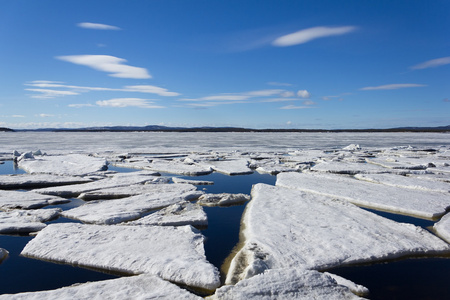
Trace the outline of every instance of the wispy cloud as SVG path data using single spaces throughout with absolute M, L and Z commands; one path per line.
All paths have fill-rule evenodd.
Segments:
M 120 58 L 108 55 L 71 55 L 69 56 L 60 56 L 56 57 L 57 59 L 69 62 L 80 65 L 86 66 L 99 71 L 110 73 L 109 76 L 114 77 L 122 78 L 145 79 L 151 78 L 151 76 L 145 68 L 130 66 L 125 64 L 127 60 Z
M 179 96 L 180 94 L 175 92 L 171 92 L 164 88 L 159 87 L 150 85 L 135 85 L 133 86 L 126 86 L 121 90 L 125 91 L 134 92 L 149 93 L 156 94 L 162 96 Z
M 95 106 L 93 104 L 85 103 L 83 104 L 69 104 L 68 107 L 78 108 L 87 107 L 91 107 Z
M 288 105 L 286 106 L 280 107 L 280 109 L 287 110 L 302 109 L 312 108 L 309 106 L 300 106 L 292 105 Z
M 289 83 L 275 82 L 269 82 L 266 84 L 274 86 L 287 86 L 285 87 L 289 86 L 291 86 L 293 85 Z
M 50 99 L 65 96 L 74 95 L 78 95 L 79 93 L 72 91 L 65 91 L 46 89 L 24 89 L 27 91 L 36 92 L 41 94 L 37 94 L 31 95 L 31 98 L 46 99 Z
M 300 90 L 297 92 L 297 96 L 301 98 L 309 98 L 311 97 L 310 93 L 306 90 Z
M 392 90 L 406 88 L 419 87 L 423 87 L 427 85 L 419 84 L 389 84 L 387 85 L 376 86 L 370 87 L 366 87 L 359 89 L 362 90 Z
M 53 114 L 49 114 L 41 113 L 42 114 L 35 115 L 35 116 L 43 118 L 54 117 L 54 115 Z
M 83 23 L 78 23 L 77 26 L 83 28 L 87 29 L 104 30 L 120 30 L 122 29 L 116 26 L 108 25 L 99 23 L 81 22 Z
M 113 99 L 97 101 L 96 103 L 98 106 L 117 107 L 123 108 L 124 107 L 131 107 L 150 108 L 164 108 L 163 106 L 159 106 L 154 104 L 154 102 L 150 101 L 148 100 L 150 99 L 132 98 L 115 98 Z
M 283 47 L 297 45 L 309 42 L 316 39 L 325 37 L 341 35 L 349 33 L 354 31 L 358 28 L 354 26 L 331 27 L 321 26 L 319 27 L 315 27 L 302 30 L 289 34 L 279 37 L 272 42 L 272 45 L 280 47 Z
M 411 67 L 410 68 L 410 69 L 415 70 L 421 69 L 432 68 L 441 66 L 445 65 L 450 64 L 450 55 L 449 57 L 445 57 L 431 60 L 427 61 L 424 62 Z

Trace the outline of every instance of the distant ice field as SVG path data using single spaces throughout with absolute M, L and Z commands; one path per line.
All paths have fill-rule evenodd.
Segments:
M 450 134 L 446 133 L 357 133 L 354 132 L 331 133 L 201 133 L 151 132 L 0 132 L 0 152 L 9 153 L 16 149 L 24 150 L 49 149 L 56 151 L 110 151 L 167 153 L 174 152 L 217 150 L 224 151 L 236 150 L 247 151 L 282 151 L 300 149 L 310 149 L 341 148 L 350 144 L 358 144 L 362 147 L 385 147 L 413 145 L 420 147 L 428 147 L 443 145 L 450 145 Z

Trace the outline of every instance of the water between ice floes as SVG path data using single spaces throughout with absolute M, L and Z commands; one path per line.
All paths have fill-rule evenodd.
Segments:
M 336 268 L 329 271 L 370 288 L 370 299 L 450 299 L 450 292 L 448 288 L 448 278 L 450 278 L 450 259 L 427 258 L 425 259 L 408 259 L 395 262 L 383 263 L 364 266 L 359 266 Z M 77 267 L 31 259 L 19 256 L 20 252 L 32 237 L 0 235 L 0 246 L 7 249 L 10 253 L 9 258 L 0 265 L 0 294 L 53 289 L 79 282 L 96 281 L 118 277 L 113 275 Z M 201 231 L 206 236 L 205 251 L 208 260 L 219 268 L 237 243 L 239 238 L 240 220 L 246 205 L 239 205 L 230 207 L 204 207 L 209 223 L 208 228 Z M 253 184 L 260 183 L 275 184 L 276 177 L 271 175 L 255 173 L 250 175 L 229 176 L 218 173 L 213 173 L 208 175 L 194 177 L 194 179 L 214 181 L 214 185 L 201 186 L 197 187 L 209 193 L 244 193 L 249 194 Z M 406 222 L 425 227 L 432 226 L 434 222 L 409 217 L 370 210 L 376 213 L 399 222 Z M 14 168 L 14 164 L 7 160 L 4 164 L 0 164 L 0 174 L 10 174 L 25 173 L 21 170 Z M 67 209 L 83 204 L 82 200 L 74 199 L 72 203 L 56 206 Z M 109 169 L 121 172 L 137 171 L 130 169 L 112 167 Z M 61 218 L 53 222 L 77 222 L 65 218 Z M 181 176 L 176 176 L 188 179 L 193 177 Z

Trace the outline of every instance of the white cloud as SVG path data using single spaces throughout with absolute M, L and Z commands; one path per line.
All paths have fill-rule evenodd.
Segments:
M 24 89 L 27 91 L 36 92 L 42 94 L 32 95 L 31 96 L 32 98 L 47 99 L 71 95 L 78 95 L 79 93 L 72 91 L 63 91 L 47 89 Z
M 283 97 L 281 98 L 273 98 L 262 100 L 261 102 L 267 103 L 274 102 L 278 102 L 295 101 L 300 99 L 289 97 Z
M 324 37 L 341 35 L 349 33 L 356 30 L 355 26 L 330 27 L 329 27 L 322 26 L 318 27 L 315 27 L 302 30 L 289 34 L 280 37 L 276 39 L 272 42 L 272 45 L 281 47 L 290 46 L 306 43 L 315 39 Z
M 92 107 L 95 105 L 91 104 L 69 104 L 68 107 L 78 108 L 85 107 Z
M 305 106 L 300 106 L 290 105 L 286 105 L 288 106 L 284 106 L 279 109 L 283 109 L 286 110 L 301 109 L 306 109 L 311 107 Z
M 159 87 L 150 85 L 137 85 L 133 86 L 125 86 L 123 90 L 124 91 L 136 92 L 147 93 L 151 93 L 156 94 L 162 96 L 179 96 L 180 94 L 175 92 L 171 92 L 164 88 Z
M 154 105 L 153 102 L 149 101 L 148 99 L 134 98 L 114 98 L 114 99 L 98 101 L 95 103 L 99 106 L 116 107 L 124 108 L 122 107 L 131 107 L 150 108 L 165 108 L 162 106 Z
M 251 96 L 249 95 L 229 94 L 225 94 L 221 95 L 209 96 L 201 98 L 198 100 L 209 101 L 242 101 L 251 98 Z
M 97 23 L 84 22 L 82 23 L 78 23 L 77 26 L 83 28 L 87 29 L 106 30 L 120 30 L 122 29 L 116 26 L 109 25 Z
M 280 95 L 285 92 L 285 90 L 279 89 L 269 89 L 267 90 L 263 90 L 253 91 L 245 93 L 247 95 L 254 97 L 262 96 L 263 97 L 267 96 Z
M 307 106 L 311 105 L 313 105 L 317 104 L 313 101 L 309 100 L 306 100 L 302 102 L 304 105 L 309 105 Z
M 289 83 L 273 82 L 269 82 L 266 84 L 274 86 L 291 86 L 293 85 Z
M 145 68 L 136 67 L 123 64 L 128 60 L 108 55 L 71 55 L 69 56 L 60 56 L 56 57 L 57 59 L 89 67 L 99 71 L 110 73 L 109 76 L 114 77 L 122 78 L 145 79 L 151 78 L 151 76 Z
M 50 117 L 54 117 L 54 115 L 52 114 L 46 114 L 42 113 L 37 115 L 36 116 L 44 118 Z
M 309 98 L 311 97 L 310 93 L 306 90 L 300 90 L 297 92 L 297 96 L 303 98 Z
M 450 55 L 449 57 L 445 57 L 431 60 L 421 63 L 411 67 L 409 68 L 414 70 L 421 69 L 432 68 L 448 64 L 450 64 Z
M 392 90 L 404 88 L 419 87 L 423 87 L 427 85 L 419 84 L 387 84 L 389 85 L 385 85 L 370 87 L 366 87 L 359 89 L 362 90 Z

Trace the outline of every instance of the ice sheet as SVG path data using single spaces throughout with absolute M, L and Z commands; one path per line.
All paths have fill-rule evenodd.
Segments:
M 228 206 L 240 204 L 250 200 L 250 196 L 245 194 L 240 193 L 238 194 L 221 193 L 219 194 L 205 194 L 200 196 L 197 202 L 199 204 L 203 206 Z
M 394 172 L 394 170 L 386 168 L 381 167 L 373 164 L 364 163 L 360 163 L 340 161 L 329 161 L 325 162 L 321 162 L 312 167 L 311 171 L 323 172 L 326 173 L 349 174 L 356 174 L 361 173 L 365 174 L 380 173 L 388 173 Z M 407 171 L 403 171 L 402 174 L 408 173 Z M 399 173 L 399 171 L 396 172 Z
M 188 179 L 184 179 L 177 177 L 172 177 L 172 181 L 175 183 L 183 183 L 195 185 L 212 185 L 215 183 L 212 181 L 196 180 Z
M 70 200 L 55 196 L 49 195 L 44 195 L 40 194 L 30 191 L 26 192 L 18 191 L 10 191 L 0 190 L 0 209 L 14 209 L 18 208 L 27 209 L 31 209 L 40 208 L 49 205 L 61 204 L 70 202 Z
M 54 208 L 52 209 L 22 210 L 0 211 L 0 234 L 6 234 L 29 233 L 39 231 L 47 226 L 43 223 L 58 217 L 62 209 Z
M 433 228 L 437 233 L 437 234 L 449 243 L 450 243 L 450 213 L 447 214 L 441 218 L 441 220 L 434 225 Z
M 38 235 L 26 245 L 21 255 L 58 262 L 133 274 L 147 273 L 159 276 L 163 279 L 193 287 L 213 290 L 218 287 L 220 283 L 218 270 L 206 260 L 203 247 L 204 237 L 189 226 L 172 227 L 168 226 L 115 226 L 87 225 L 70 223 L 50 224 L 37 234 Z
M 292 269 L 278 269 L 274 270 L 269 270 L 263 273 L 242 281 L 233 286 L 227 285 L 217 289 L 215 294 L 207 299 L 212 300 L 300 300 L 321 299 L 325 300 L 362 299 L 351 292 L 349 288 L 338 284 L 332 277 L 316 271 Z
M 249 163 L 250 162 L 246 159 L 226 159 L 228 160 L 224 160 L 208 161 L 207 163 L 212 169 L 220 173 L 226 174 L 229 175 L 242 175 L 251 174 L 254 172 L 248 167 Z
M 134 221 L 123 223 L 123 225 L 148 225 L 171 226 L 180 226 L 184 225 L 201 226 L 207 226 L 208 224 L 207 216 L 203 209 L 200 205 L 192 203 L 187 201 L 183 201 L 169 206 L 165 208 L 146 216 Z
M 92 181 L 91 179 L 87 178 L 71 176 L 63 176 L 47 174 L 14 174 L 12 175 L 0 175 L 0 189 L 27 189 L 48 187 L 74 184 L 87 183 Z
M 155 171 L 160 172 L 173 174 L 194 176 L 210 174 L 213 170 L 209 166 L 205 166 L 194 163 L 185 163 L 181 161 L 173 160 L 175 161 L 158 159 L 152 160 L 140 160 L 132 162 L 126 163 L 127 162 L 113 164 L 116 166 L 130 168 L 135 168 Z
M 407 223 L 398 223 L 371 213 L 345 201 L 291 189 L 261 184 L 256 184 L 252 190 L 252 200 L 248 203 L 242 219 L 244 244 L 232 261 L 227 276 L 226 283 L 231 284 L 261 273 L 267 269 L 289 268 L 322 270 L 338 266 L 398 258 L 413 255 L 450 253 L 450 246 L 443 241 L 422 228 Z
M 276 185 L 323 195 L 346 200 L 358 205 L 370 208 L 419 217 L 427 219 L 436 219 L 443 215 L 450 206 L 450 196 L 442 193 L 413 190 L 383 185 L 362 181 L 347 176 L 331 174 L 305 173 L 283 173 L 278 175 Z
M 99 300 L 106 299 L 128 300 L 149 299 L 155 299 L 170 300 L 177 299 L 200 300 L 203 299 L 183 289 L 156 276 L 144 274 L 142 275 L 134 276 L 95 282 L 91 282 L 75 285 L 54 290 L 33 292 L 14 294 L 8 294 L 0 295 L 0 299 L 17 300 L 31 300 L 54 299 L 89 300 L 95 299 Z
M 198 198 L 203 193 L 198 191 L 192 191 L 188 192 L 173 192 L 142 194 L 130 197 L 113 200 L 104 200 L 88 202 L 81 206 L 62 212 L 63 217 L 79 220 L 86 223 L 101 224 L 115 224 L 140 218 L 147 212 L 165 207 L 182 201 L 191 200 Z

